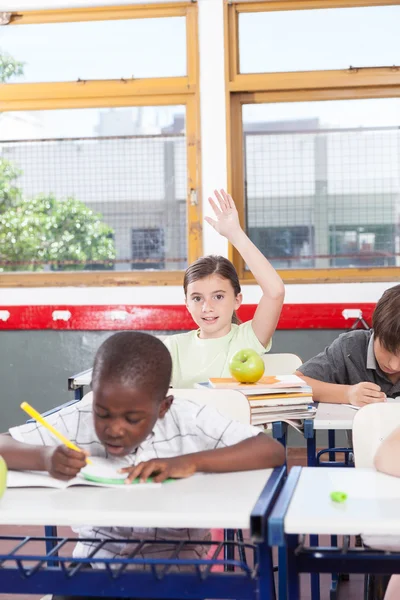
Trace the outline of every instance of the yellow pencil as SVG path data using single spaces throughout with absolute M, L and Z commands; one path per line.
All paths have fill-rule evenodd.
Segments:
M 69 448 L 82 453 L 82 450 L 51 425 L 50 423 L 27 402 L 23 402 L 20 406 L 22 410 L 23 410 L 30 416 L 47 429 L 66 446 Z M 89 464 L 93 464 L 87 457 L 85 461 Z

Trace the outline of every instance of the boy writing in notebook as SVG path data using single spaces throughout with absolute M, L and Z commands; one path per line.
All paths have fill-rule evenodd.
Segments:
M 373 315 L 373 330 L 355 330 L 341 335 L 328 347 L 322 352 L 302 365 L 296 373 L 312 387 L 314 400 L 319 402 L 351 404 L 356 406 L 385 401 L 387 397 L 396 397 L 400 395 L 400 284 L 386 290 L 376 305 Z
M 153 336 L 137 332 L 121 332 L 110 337 L 102 344 L 95 357 L 92 380 L 93 395 L 48 417 L 49 422 L 84 451 L 78 452 L 59 445 L 40 424 L 31 423 L 11 429 L 9 434 L 0 435 L 0 452 L 11 469 L 47 470 L 52 476 L 62 479 L 72 479 L 86 464 L 86 454 L 118 460 L 122 470 L 129 473 L 128 482 L 137 477 L 144 481 L 150 476 L 160 482 L 169 477 L 178 478 L 188 477 L 197 472 L 216 473 L 268 468 L 283 465 L 285 456 L 283 447 L 256 428 L 230 420 L 211 407 L 201 405 L 192 401 L 174 398 L 168 394 L 172 367 L 170 354 L 164 344 Z M 100 528 L 88 526 L 77 529 L 80 538 L 94 538 L 111 540 L 96 554 L 97 558 L 129 555 L 135 548 L 117 542 L 122 539 L 188 539 L 188 530 L 133 530 L 129 528 Z M 147 544 L 137 557 L 169 556 L 161 545 Z M 181 558 L 205 557 L 208 547 L 194 544 L 186 549 Z M 74 549 L 74 557 L 87 557 L 93 545 L 80 541 Z M 195 530 L 190 533 L 190 539 L 209 540 L 209 531 Z

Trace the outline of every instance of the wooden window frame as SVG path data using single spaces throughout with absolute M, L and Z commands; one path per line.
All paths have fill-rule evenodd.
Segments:
M 201 165 L 200 140 L 199 63 L 197 4 L 190 1 L 177 3 L 148 4 L 114 7 L 104 7 L 17 12 L 12 13 L 9 26 L 33 24 L 104 20 L 159 18 L 182 16 L 186 18 L 187 75 L 180 77 L 149 78 L 126 80 L 91 80 L 83 82 L 8 83 L 0 84 L 0 112 L 10 111 L 45 110 L 135 106 L 163 106 L 184 105 L 186 110 L 187 182 L 187 219 L 188 263 L 192 262 L 202 255 Z M 183 271 L 124 271 L 76 272 L 13 272 L 0 274 L 0 287 L 100 286 L 173 285 L 182 285 Z
M 326 8 L 339 8 L 400 5 L 400 0 L 267 0 L 256 2 L 225 0 L 225 44 L 226 64 L 225 68 L 226 86 L 228 187 L 235 199 L 242 225 L 245 226 L 242 106 L 246 104 L 261 103 L 291 102 L 400 97 L 400 70 L 392 67 L 364 68 L 350 70 L 308 71 L 300 72 L 243 74 L 239 72 L 239 15 L 243 13 Z M 400 267 L 359 268 L 295 269 L 278 270 L 285 283 L 314 283 L 400 281 Z M 237 270 L 242 284 L 257 284 L 252 274 L 245 270 L 243 259 L 234 248 L 229 246 L 229 255 Z

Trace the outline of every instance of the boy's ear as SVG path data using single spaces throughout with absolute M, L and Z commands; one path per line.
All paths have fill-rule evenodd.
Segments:
M 165 397 L 161 403 L 160 406 L 158 418 L 163 418 L 170 408 L 172 404 L 174 399 L 173 395 L 168 395 L 170 396 Z
M 235 310 L 237 310 L 241 305 L 243 301 L 243 297 L 242 293 L 238 293 L 235 300 Z

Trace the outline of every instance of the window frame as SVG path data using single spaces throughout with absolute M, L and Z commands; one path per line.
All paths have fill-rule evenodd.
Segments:
M 32 83 L 0 83 L 0 112 L 15 111 L 137 106 L 163 106 L 184 105 L 186 112 L 187 204 L 187 257 L 189 264 L 202 255 L 201 157 L 200 150 L 199 52 L 198 43 L 198 5 L 189 0 L 177 3 L 147 4 L 138 4 L 127 6 L 28 11 L 13 12 L 8 26 L 85 21 L 160 18 L 184 16 L 186 20 L 186 38 L 187 72 L 186 76 L 134 79 L 130 80 L 112 79 L 99 80 Z M 0 287 L 104 286 L 161 285 L 182 285 L 183 271 L 131 271 L 31 272 L 0 273 Z
M 243 74 L 239 72 L 239 17 L 240 13 L 329 8 L 339 8 L 400 5 L 400 0 L 264 0 L 256 2 L 241 0 L 225 0 L 225 45 L 226 63 L 225 67 L 227 123 L 227 153 L 228 187 L 235 200 L 242 226 L 245 227 L 244 182 L 242 108 L 243 104 L 358 99 L 389 98 L 400 97 L 400 68 L 393 69 L 393 66 L 338 70 Z M 400 281 L 400 267 L 334 268 L 323 269 L 278 269 L 279 273 L 285 283 L 318 283 Z M 244 261 L 236 249 L 229 245 L 229 256 L 237 269 L 241 282 L 245 284 L 257 284 L 251 273 L 245 270 Z

